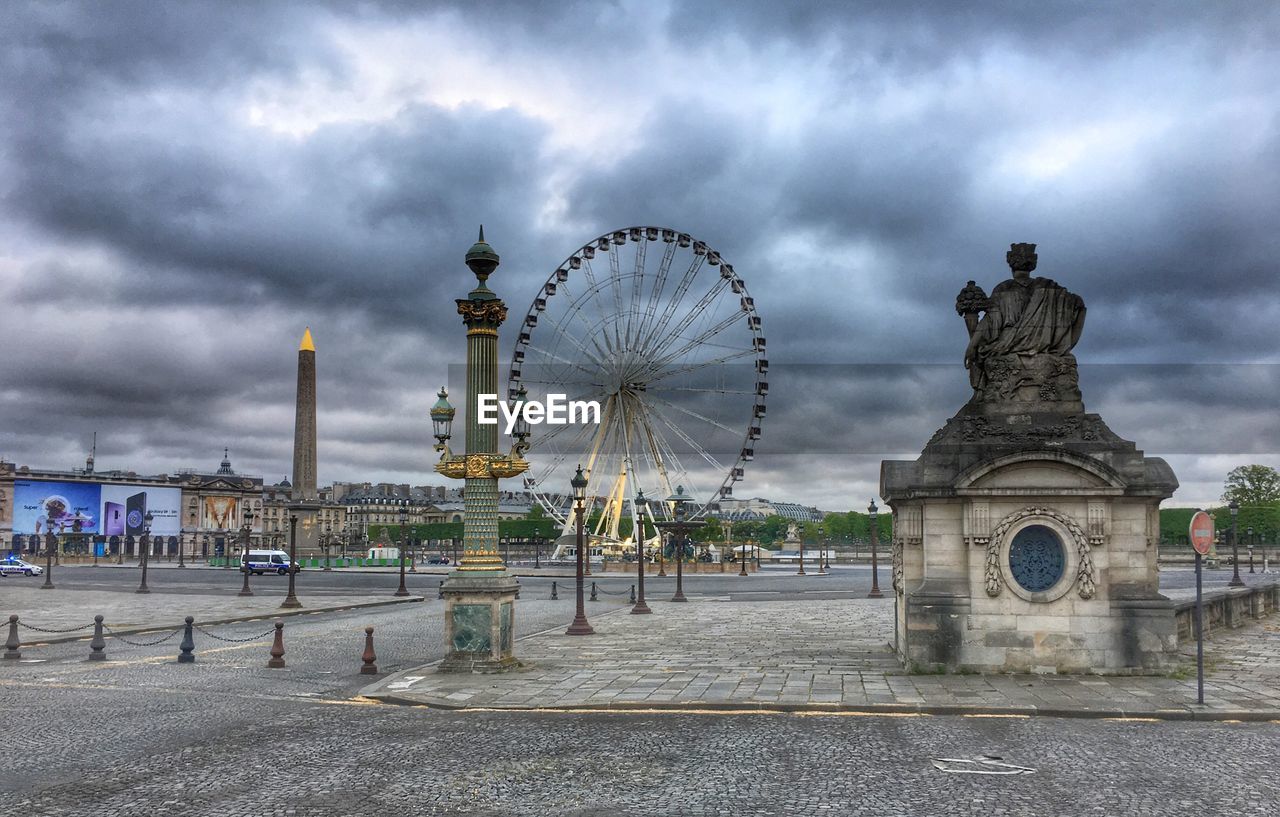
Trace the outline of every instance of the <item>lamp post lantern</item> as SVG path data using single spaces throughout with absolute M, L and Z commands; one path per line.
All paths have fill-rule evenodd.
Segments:
M 677 486 L 676 493 L 667 498 L 666 502 L 671 503 L 673 520 L 654 523 L 655 527 L 670 532 L 677 568 L 675 592 L 670 601 L 675 602 L 688 602 L 683 593 L 683 565 L 688 539 L 688 534 L 702 525 L 700 521 L 690 521 L 686 518 L 687 504 L 692 499 L 684 491 L 683 486 Z
M 286 599 L 281 603 L 281 608 L 288 609 L 295 609 L 303 606 L 296 596 L 295 591 L 295 585 L 297 570 L 296 558 L 297 528 L 299 518 L 296 513 L 291 513 L 289 520 L 290 525 L 289 562 L 287 573 L 288 577 L 288 587 Z
M 500 264 L 499 256 L 486 241 L 481 227 L 479 238 L 466 254 L 465 262 L 479 283 L 466 297 L 455 301 L 467 330 L 465 454 L 454 455 L 448 447 L 455 412 L 443 388 L 430 414 L 440 458 L 434 469 L 446 477 L 464 480 L 463 557 L 439 588 L 445 602 L 445 641 L 447 653 L 438 670 L 445 672 L 498 672 L 520 666 L 514 655 L 515 603 L 519 585 L 498 554 L 498 480 L 522 474 L 530 466 L 522 455 L 528 450 L 527 427 L 513 429 L 513 443 L 507 455 L 498 452 L 498 424 L 479 423 L 481 395 L 490 399 L 498 393 L 498 330 L 508 314 L 505 303 L 486 286 L 489 277 Z
M 243 584 L 239 596 L 250 596 L 254 595 L 250 587 L 249 578 L 251 572 L 250 557 L 250 537 L 254 515 L 251 509 L 246 507 L 242 515 L 243 523 L 241 532 L 242 548 L 242 560 Z
M 141 562 L 142 572 L 140 586 L 135 592 L 141 594 L 146 594 L 150 592 L 147 583 L 147 578 L 149 554 L 151 544 L 150 537 L 150 533 L 154 518 L 152 513 L 148 510 L 143 519 L 144 524 L 141 542 L 142 557 Z
M 584 595 L 584 533 L 585 493 L 588 481 L 579 465 L 571 481 L 576 519 L 575 574 L 575 599 L 576 607 L 574 620 L 566 631 L 566 635 L 589 635 L 595 632 L 588 622 L 585 614 Z
M 1234 587 L 1240 587 L 1246 585 L 1241 577 L 1239 569 L 1238 540 L 1238 531 L 1237 527 L 1239 508 L 1239 502 L 1233 499 L 1228 504 L 1231 520 L 1231 527 L 1230 531 L 1232 548 L 1233 562 L 1233 577 L 1227 586 Z
M 1247 546 L 1249 561 L 1249 573 L 1251 574 L 1255 573 L 1254 558 L 1254 530 L 1252 526 L 1246 528 L 1247 540 Z
M 873 498 L 868 508 L 869 531 L 872 559 L 872 586 L 867 598 L 879 598 L 883 596 L 878 584 L 878 509 Z
M 399 512 L 400 533 L 399 564 L 399 585 L 393 596 L 403 597 L 409 595 L 405 582 L 405 553 L 407 541 L 407 534 L 408 510 L 406 505 L 402 503 Z
M 636 602 L 632 609 L 630 614 L 649 614 L 653 612 L 647 604 L 645 598 L 645 574 L 646 570 L 645 553 L 645 535 L 644 516 L 649 504 L 641 489 L 634 500 L 635 513 L 638 530 L 632 532 L 636 543 L 637 573 L 637 595 Z

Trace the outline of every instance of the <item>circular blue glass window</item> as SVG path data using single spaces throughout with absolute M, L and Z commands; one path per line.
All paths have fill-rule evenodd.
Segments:
M 1009 565 L 1011 574 L 1021 587 L 1030 592 L 1044 592 L 1057 584 L 1065 572 L 1066 560 L 1063 544 L 1057 535 L 1048 527 L 1041 525 L 1031 525 L 1020 530 L 1014 537 L 1009 550 Z

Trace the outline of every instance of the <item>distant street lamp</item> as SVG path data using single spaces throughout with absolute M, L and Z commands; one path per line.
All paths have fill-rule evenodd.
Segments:
M 1255 573 L 1254 564 L 1254 530 L 1252 526 L 1246 528 L 1247 538 L 1247 545 L 1249 560 L 1249 573 L 1251 574 Z
M 296 531 L 299 517 L 295 513 L 290 515 L 290 535 L 289 564 L 287 569 L 288 581 L 288 589 L 286 599 L 281 603 L 281 608 L 290 609 L 295 609 L 303 606 L 297 598 L 295 592 L 295 583 L 297 571 L 296 556 Z
M 254 595 L 250 587 L 249 580 L 251 571 L 250 558 L 250 536 L 254 514 L 247 506 L 243 514 L 243 524 L 241 532 L 242 546 L 242 556 L 243 586 L 238 596 L 250 596 Z
M 331 524 L 330 520 L 326 519 L 324 525 L 323 539 L 324 555 L 325 560 L 323 570 L 331 572 L 330 553 L 332 542 Z
M 1237 526 L 1239 507 L 1239 502 L 1233 499 L 1228 505 L 1231 517 L 1231 534 L 1233 558 L 1233 577 L 1229 584 L 1232 587 L 1243 587 L 1245 584 L 1240 575 L 1239 567 L 1238 548 L 1238 530 Z
M 638 569 L 637 599 L 630 614 L 649 614 L 653 612 L 647 604 L 645 598 L 645 576 L 646 568 L 644 548 L 645 540 L 644 515 L 649 503 L 641 489 L 634 500 L 638 533 L 635 537 Z
M 825 539 L 824 538 L 825 530 L 823 525 L 819 525 L 817 529 L 818 533 L 819 555 L 819 574 L 825 574 L 829 565 L 829 560 L 826 555 Z
M 804 567 L 804 537 L 802 532 L 799 536 L 799 568 L 796 575 L 806 575 Z
M 47 528 L 46 533 L 46 554 L 45 581 L 40 589 L 55 589 L 51 579 L 52 575 L 53 559 L 53 552 L 56 542 L 56 538 L 52 531 L 51 523 Z M 37 547 L 38 545 L 38 534 L 37 536 Z
M 150 592 L 147 583 L 147 576 L 150 546 L 151 546 L 150 536 L 150 532 L 154 519 L 153 515 L 149 510 L 144 517 L 144 524 L 142 536 L 142 557 L 141 564 L 142 570 L 140 586 L 135 592 L 141 594 L 146 594 Z
M 670 602 L 688 602 L 683 593 L 683 565 L 689 532 L 702 526 L 702 522 L 691 522 L 686 519 L 687 510 L 686 505 L 692 500 L 684 493 L 683 486 L 677 486 L 677 492 L 666 499 L 673 507 L 673 521 L 655 522 L 655 527 L 669 531 L 672 536 L 673 552 L 676 556 L 677 576 L 675 592 Z
M 185 548 L 185 529 L 180 529 L 178 541 L 179 568 L 185 568 L 184 554 Z
M 571 481 L 572 492 L 576 514 L 576 610 L 574 620 L 566 631 L 566 635 L 587 635 L 595 633 L 585 616 L 584 593 L 584 530 L 585 496 L 588 481 L 579 465 Z
M 873 498 L 868 508 L 869 534 L 872 556 L 872 586 L 867 598 L 881 598 L 883 595 L 878 585 L 878 509 Z
M 407 540 L 408 509 L 406 505 L 402 504 L 399 510 L 400 533 L 399 566 L 399 585 L 393 596 L 403 597 L 409 595 L 405 582 L 405 555 Z

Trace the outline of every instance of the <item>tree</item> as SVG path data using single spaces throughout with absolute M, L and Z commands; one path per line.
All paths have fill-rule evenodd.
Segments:
M 1228 475 L 1225 482 L 1225 489 L 1222 499 L 1226 502 L 1235 501 L 1244 506 L 1255 506 L 1264 505 L 1280 501 L 1280 472 L 1271 467 L 1257 464 L 1236 467 Z

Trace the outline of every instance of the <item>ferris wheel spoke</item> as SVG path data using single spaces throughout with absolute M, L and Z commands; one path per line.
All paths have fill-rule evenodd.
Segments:
M 663 393 L 676 392 L 688 392 L 710 394 L 726 394 L 749 395 L 756 395 L 755 391 L 736 389 L 701 387 L 685 387 L 670 386 L 666 387 L 649 387 L 646 391 L 655 393 L 659 392 Z
M 704 361 L 669 369 L 661 370 L 646 381 L 646 385 L 651 387 L 653 383 L 672 377 L 697 371 L 706 368 L 721 365 L 740 358 L 754 356 L 755 352 L 751 350 L 743 350 Z
M 709 308 L 727 285 L 726 279 L 720 279 L 681 319 L 679 323 L 667 335 L 651 352 L 651 359 L 661 358 L 669 360 L 679 356 L 680 351 L 668 356 L 666 350 L 674 343 L 681 339 L 685 331 L 700 317 L 705 317 Z M 687 350 L 701 343 L 703 339 L 708 339 L 734 323 L 747 317 L 746 313 L 735 311 L 719 322 L 711 330 L 703 330 L 698 337 L 686 344 L 682 349 Z
M 593 378 L 598 377 L 598 370 L 594 371 L 581 364 L 561 357 L 531 342 L 526 343 L 526 347 L 550 358 L 566 366 L 579 370 L 589 378 Z
M 649 334 L 642 341 L 640 345 L 642 352 L 648 356 L 651 344 L 657 339 L 661 338 L 675 311 L 674 306 L 684 297 L 705 260 L 705 255 L 695 255 L 689 265 L 676 288 L 667 302 L 668 306 Z
M 653 413 L 677 436 L 714 468 L 720 471 L 728 471 L 714 457 L 680 427 L 667 418 L 665 414 L 653 407 Z
M 639 323 L 641 319 L 640 306 L 641 294 L 643 290 L 648 241 L 640 240 L 636 246 L 634 271 L 632 278 L 631 307 L 628 315 L 626 337 L 628 348 L 632 346 L 638 334 Z
M 725 431 L 735 435 L 740 435 L 742 431 L 733 429 L 711 418 L 705 416 L 699 413 L 652 394 L 649 397 L 675 410 Z
M 602 360 L 595 355 L 572 333 L 555 317 L 544 313 L 545 319 L 550 321 L 555 329 L 558 330 L 558 335 L 568 340 L 596 365 L 599 366 L 603 365 Z
M 581 268 L 588 283 L 588 290 L 599 312 L 601 324 L 607 323 L 609 319 L 599 297 L 600 285 L 597 281 L 593 267 L 589 259 L 584 257 Z M 607 357 L 612 357 L 614 349 L 606 334 L 605 340 L 608 351 Z
M 642 347 L 642 342 L 656 317 L 658 304 L 676 253 L 677 244 L 673 241 L 665 244 L 663 255 L 654 277 L 654 283 L 650 291 L 649 297 L 636 334 L 637 346 Z

